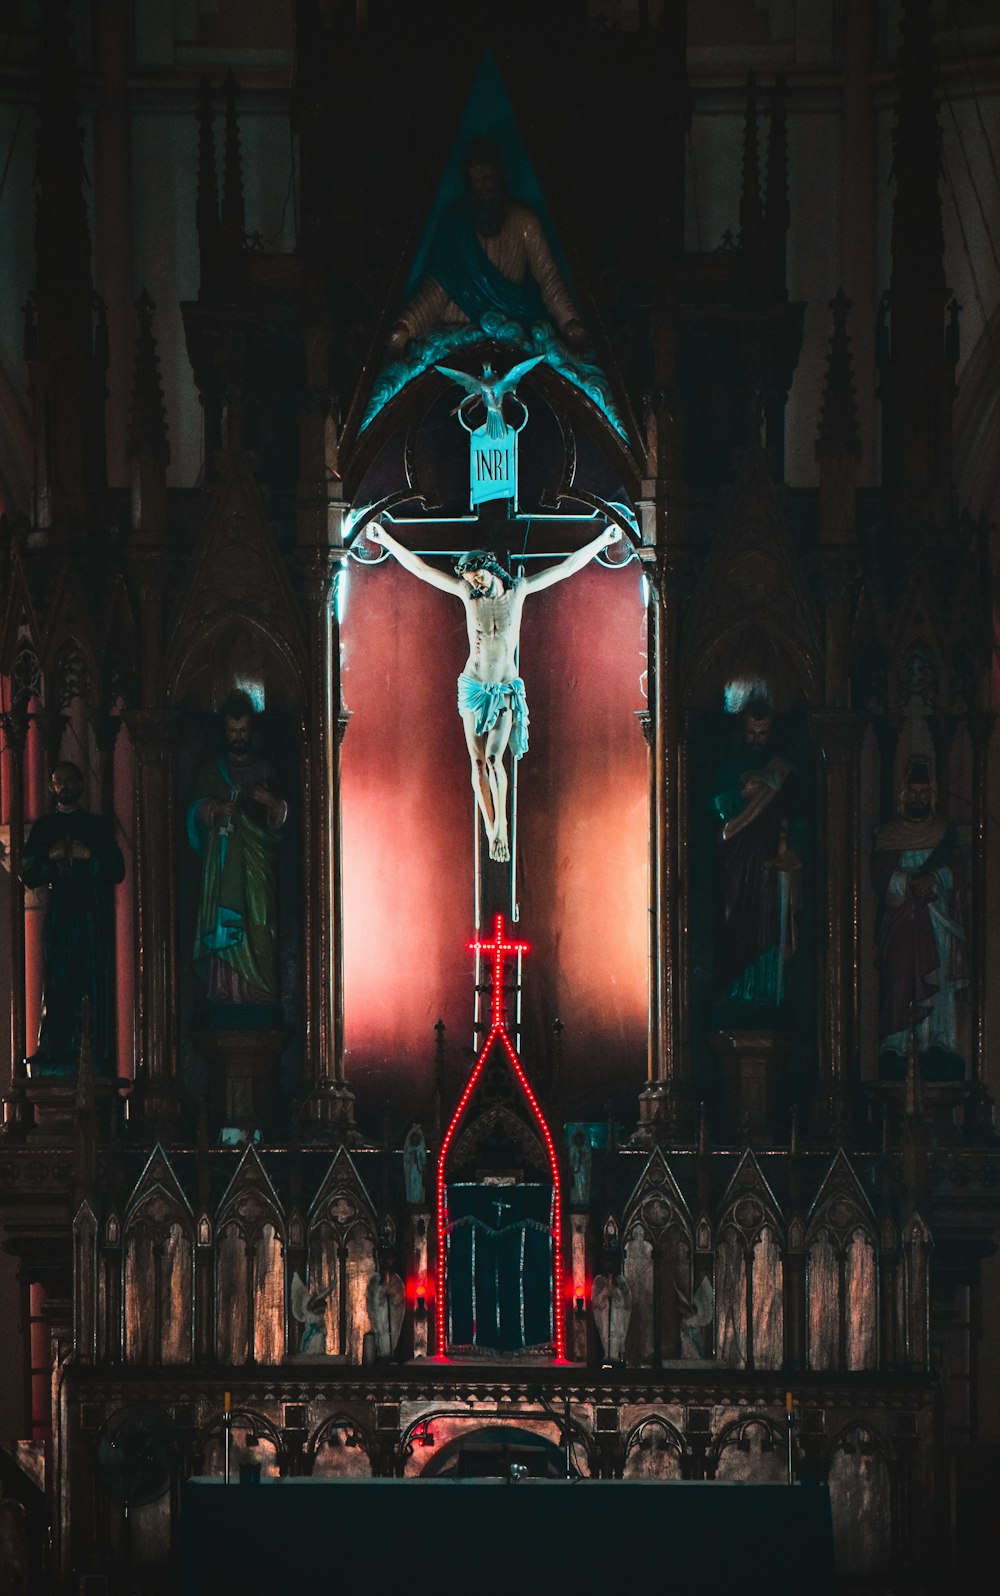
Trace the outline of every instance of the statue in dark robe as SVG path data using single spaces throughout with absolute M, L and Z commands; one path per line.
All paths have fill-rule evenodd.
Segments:
M 61 761 L 52 772 L 49 785 L 55 801 L 53 812 L 33 823 L 22 853 L 21 879 L 26 888 L 49 888 L 42 941 L 43 973 L 42 1009 L 37 1051 L 28 1061 L 31 1077 L 72 1073 L 76 1068 L 81 1040 L 81 1016 L 84 999 L 89 999 L 92 1054 L 95 1073 L 113 1075 L 115 1062 L 114 969 L 114 888 L 124 879 L 125 865 L 109 820 L 80 808 L 84 776 L 75 764 Z
M 785 996 L 785 967 L 796 951 L 802 861 L 793 845 L 800 825 L 801 804 L 794 766 L 772 748 L 773 711 L 764 700 L 754 700 L 742 712 L 740 745 L 717 774 L 712 802 L 721 827 L 717 835 L 718 895 L 717 963 L 719 1011 L 722 1023 L 758 1028 L 772 1024 Z
M 228 696 L 221 709 L 222 745 L 215 757 L 202 766 L 195 781 L 195 796 L 187 811 L 188 838 L 202 861 L 201 887 L 195 933 L 194 960 L 206 983 L 206 994 L 216 1020 L 228 1011 L 235 1027 L 263 1028 L 280 1022 L 280 985 L 278 959 L 278 848 L 288 814 L 288 803 L 280 796 L 275 769 L 253 749 L 253 706 L 247 694 L 236 690 Z
M 961 1077 L 964 1070 L 958 1042 L 958 997 L 967 984 L 966 935 L 963 920 L 963 869 L 955 827 L 936 813 L 936 790 L 926 758 L 912 759 L 899 792 L 896 817 L 878 830 L 872 867 L 874 888 L 877 896 L 876 955 L 880 978 L 880 1050 L 883 1072 L 901 1074 L 911 1048 L 926 1062 L 927 1073 Z

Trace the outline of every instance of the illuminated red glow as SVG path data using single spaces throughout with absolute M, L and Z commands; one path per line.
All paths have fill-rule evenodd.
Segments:
M 468 945 L 469 951 L 492 955 L 493 965 L 492 1013 L 491 1028 L 454 1113 L 442 1143 L 437 1164 L 436 1209 L 439 1270 L 444 1270 L 446 1254 L 446 1231 L 445 1170 L 448 1152 L 494 1044 L 499 1041 L 505 1052 L 526 1103 L 542 1135 L 547 1150 L 553 1187 L 553 1318 L 555 1359 L 565 1361 L 565 1337 L 562 1260 L 561 1185 L 556 1148 L 549 1128 L 508 1033 L 503 1006 L 505 957 L 529 952 L 528 943 L 505 940 L 502 915 L 497 914 L 492 941 L 472 940 Z M 437 1356 L 446 1356 L 446 1317 L 443 1294 L 435 1329 Z
M 433 1305 L 435 1298 L 435 1283 L 433 1277 L 429 1275 L 422 1275 L 418 1273 L 408 1277 L 404 1288 L 407 1301 L 412 1308 L 416 1308 L 423 1304 L 424 1309 L 429 1309 Z

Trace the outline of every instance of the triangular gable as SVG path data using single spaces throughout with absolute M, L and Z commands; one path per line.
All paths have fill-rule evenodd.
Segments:
M 750 450 L 744 457 L 737 482 L 728 497 L 722 524 L 714 537 L 692 602 L 689 628 L 683 642 L 681 670 L 686 703 L 704 702 L 705 690 L 723 689 L 722 676 L 738 655 L 737 638 L 748 631 L 763 634 L 778 660 L 785 658 L 794 669 L 797 687 L 812 704 L 820 701 L 821 686 L 815 663 L 822 655 L 819 619 L 783 516 L 781 505 L 762 450 Z
M 619 443 L 638 447 L 638 436 L 622 384 L 607 374 L 615 376 L 611 353 L 600 337 L 594 304 L 574 276 L 512 100 L 493 52 L 485 51 L 457 125 L 450 149 L 400 290 L 397 282 L 376 333 L 376 343 L 353 403 L 344 430 L 349 440 L 360 436 L 398 395 L 440 360 L 487 338 L 510 350 L 510 366 L 523 354 L 537 355 L 584 396 L 618 436 Z M 601 364 L 590 353 L 572 354 L 557 338 L 524 328 L 501 312 L 487 313 L 481 326 L 456 326 L 413 341 L 402 356 L 384 355 L 384 341 L 391 323 L 403 312 L 426 274 L 436 232 L 447 212 L 464 194 L 464 152 L 471 139 L 490 138 L 501 148 L 510 196 L 532 208 L 539 217 L 561 276 L 591 335 L 601 346 Z
M 315 1197 L 309 1206 L 308 1217 L 311 1223 L 330 1199 L 342 1195 L 353 1196 L 359 1207 L 363 1209 L 374 1227 L 375 1209 L 369 1194 L 346 1148 L 340 1145 L 329 1165 Z
M 843 1148 L 839 1148 L 832 1160 L 808 1213 L 808 1228 L 810 1235 L 821 1223 L 843 1237 L 860 1222 L 874 1236 L 876 1232 L 876 1220 L 870 1201 Z
M 217 1208 L 217 1228 L 231 1218 L 242 1220 L 253 1228 L 269 1213 L 274 1220 L 279 1233 L 283 1236 L 284 1226 L 283 1208 L 277 1192 L 254 1146 L 250 1144 L 246 1149 L 231 1180 Z
M 658 1200 L 674 1208 L 690 1233 L 693 1229 L 692 1217 L 686 1201 L 659 1147 L 655 1147 L 624 1208 L 625 1219 L 624 1228 L 628 1228 L 633 1219 L 639 1217 L 639 1210 L 646 1203 Z
M 748 1148 L 743 1154 L 723 1196 L 719 1209 L 720 1217 L 723 1221 L 743 1200 L 757 1198 L 775 1223 L 780 1226 L 782 1222 L 781 1210 L 774 1193 L 762 1171 L 753 1150 Z M 741 1223 L 736 1215 L 736 1222 Z
M 179 1209 L 186 1219 L 193 1220 L 191 1205 L 161 1144 L 156 1143 L 125 1205 L 125 1222 L 128 1226 L 146 1206 L 157 1197 L 165 1207 Z M 164 1215 L 158 1212 L 151 1216 L 159 1221 Z
M 306 647 L 300 610 L 277 542 L 265 515 L 262 497 L 245 457 L 236 451 L 228 454 L 190 565 L 186 582 L 172 620 L 167 673 L 175 692 L 194 644 L 204 638 L 207 628 L 235 620 L 254 624 L 275 650 L 300 687 L 305 674 Z

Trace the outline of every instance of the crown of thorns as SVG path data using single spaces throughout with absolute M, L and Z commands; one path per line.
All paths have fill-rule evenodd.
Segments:
M 497 577 L 509 588 L 512 584 L 512 579 L 509 573 L 489 551 L 478 549 L 463 554 L 455 563 L 456 574 L 463 578 L 470 571 L 484 570 Z

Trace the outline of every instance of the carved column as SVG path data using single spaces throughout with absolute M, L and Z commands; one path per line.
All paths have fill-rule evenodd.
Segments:
M 862 727 L 861 717 L 848 710 L 828 709 L 812 714 L 811 725 L 822 758 L 821 829 L 820 853 L 825 865 L 822 900 L 817 918 L 821 1001 L 819 1048 L 819 1078 L 815 1108 L 822 1129 L 841 1130 L 848 1117 L 859 1076 L 858 1043 L 858 955 L 860 860 L 857 769 Z
M 6 789 L 3 796 L 7 830 L 4 862 L 9 872 L 9 937 L 11 972 L 10 1004 L 11 1082 L 4 1104 L 4 1122 L 8 1135 L 21 1136 L 30 1125 L 31 1111 L 26 1098 L 25 1056 L 26 1050 L 24 890 L 19 880 L 24 838 L 24 754 L 27 731 L 27 717 L 22 706 L 16 705 L 0 716 L 0 728 L 4 737 Z
M 659 561 L 655 570 L 648 570 L 650 584 L 648 658 L 652 745 L 650 797 L 651 901 L 651 1037 L 647 1083 L 640 1096 L 640 1128 L 645 1127 L 652 1140 L 663 1123 L 677 1124 L 686 1106 L 686 1066 L 677 1044 L 678 1001 L 679 779 L 676 649 L 678 605 L 678 566 Z
M 23 835 L 28 835 L 35 820 L 44 815 L 48 808 L 48 780 L 51 769 L 60 756 L 58 738 L 64 726 L 63 716 L 47 714 L 36 696 L 29 701 L 22 770 L 23 816 Z M 27 1050 L 33 1054 L 37 1045 L 40 1027 L 43 983 L 43 934 L 48 888 L 24 889 L 24 922 L 23 977 Z M 55 751 L 51 752 L 50 739 L 56 738 Z
M 339 628 L 334 601 L 337 577 L 345 555 L 343 550 L 324 547 L 303 555 L 309 631 L 310 673 L 305 744 L 305 857 L 310 863 L 309 889 L 305 896 L 304 940 L 306 951 L 306 1028 L 304 1141 L 340 1140 L 353 1134 L 354 1100 L 344 1078 L 342 878 L 340 807 L 340 748 L 347 720 L 341 697 Z
M 790 1370 L 803 1370 L 806 1366 L 806 1276 L 805 1229 L 801 1219 L 796 1215 L 789 1224 L 787 1244 L 783 1256 L 784 1316 L 784 1366 Z
M 969 928 L 971 947 L 971 1009 L 972 1023 L 970 1072 L 982 1127 L 988 1130 L 991 1117 L 986 1096 L 985 1011 L 987 988 L 987 927 L 988 863 L 987 855 L 989 746 L 997 716 L 988 710 L 969 714 L 968 726 L 972 749 L 972 770 L 973 798 L 971 882 L 972 922 Z
M 175 945 L 176 865 L 174 798 L 175 712 L 166 708 L 128 711 L 125 716 L 135 755 L 136 988 L 139 1047 L 137 1083 L 140 1087 L 139 1108 L 143 1124 L 157 1135 L 175 1126 L 180 1108 L 176 1073 L 176 966 Z
M 100 759 L 100 806 L 102 815 L 115 829 L 115 749 L 122 722 L 120 717 L 105 710 L 91 709 L 89 717 Z M 130 1010 L 134 995 L 129 982 L 123 982 L 120 978 L 123 962 L 118 940 L 121 924 L 121 914 L 119 908 L 119 893 L 115 893 L 115 941 L 112 968 L 111 1011 L 115 1017 L 114 1074 L 119 1078 L 131 1073 L 131 1054 L 123 1055 L 121 1045 L 123 1031 L 122 1008 L 127 1003 Z

